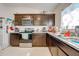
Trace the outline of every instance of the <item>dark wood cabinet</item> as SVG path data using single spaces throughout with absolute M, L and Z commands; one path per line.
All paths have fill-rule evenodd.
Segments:
M 46 44 L 49 49 L 50 52 L 52 56 L 57 56 L 58 55 L 58 51 L 56 50 L 58 50 L 56 44 L 56 40 L 55 42 L 54 38 L 51 38 L 53 37 L 48 34 L 46 34 Z
M 10 36 L 10 45 L 13 46 L 19 46 L 20 39 L 21 35 L 16 33 L 11 33 Z
M 53 37 L 48 34 L 46 34 L 46 43 L 48 47 L 50 47 L 54 46 L 52 47 L 56 46 L 56 40 L 55 42 L 54 38 L 51 38 Z
M 22 20 L 23 16 L 19 15 L 15 15 L 15 17 L 14 24 L 17 25 L 22 25 Z
M 59 40 L 59 39 L 53 36 L 51 36 L 51 35 L 47 34 L 47 36 L 48 38 L 46 39 L 47 44 L 52 55 L 57 55 L 57 56 L 79 56 L 79 51 L 75 49 L 67 44 Z M 54 54 L 54 51 L 55 51 L 55 54 Z M 52 41 L 50 42 L 50 40 Z M 48 42 L 50 42 L 50 44 Z M 49 39 L 48 39 L 49 38 Z
M 79 51 L 76 50 L 70 46 L 66 44 L 61 41 L 57 41 L 56 45 L 57 43 L 57 45 L 66 55 L 71 56 L 79 56 Z
M 32 46 L 35 47 L 46 47 L 46 34 L 44 33 L 34 33 L 32 36 Z
M 34 26 L 40 26 L 42 21 L 41 18 L 42 20 L 42 16 L 40 15 L 34 15 L 34 17 L 33 22 Z
M 15 19 L 14 23 L 15 21 L 15 25 L 21 26 L 22 24 L 22 19 L 28 17 L 26 16 L 30 16 L 32 20 L 33 26 L 46 26 L 50 23 L 48 22 L 52 22 L 52 25 L 55 25 L 55 14 L 17 14 L 13 15 L 16 17 L 14 17 Z

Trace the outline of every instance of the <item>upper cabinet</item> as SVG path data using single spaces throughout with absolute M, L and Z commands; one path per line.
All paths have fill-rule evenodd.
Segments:
M 55 25 L 55 14 L 15 14 L 15 26 L 44 26 Z

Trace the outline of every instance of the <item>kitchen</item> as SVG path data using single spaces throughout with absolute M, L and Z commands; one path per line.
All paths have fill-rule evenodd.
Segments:
M 28 16 L 29 14 L 25 14 L 23 15 L 23 14 L 15 14 L 15 18 L 16 20 L 15 20 L 15 25 L 17 26 L 15 27 L 14 33 L 17 33 L 18 32 L 22 34 L 20 38 L 22 38 L 22 39 L 26 39 L 27 41 L 29 41 L 28 39 L 31 39 L 32 40 L 32 45 L 35 45 L 37 43 L 38 46 L 38 48 L 40 44 L 46 45 L 46 44 L 44 44 L 44 41 L 45 41 L 45 34 L 47 31 L 48 30 L 48 26 L 50 25 L 51 26 L 52 25 L 52 20 L 54 21 L 53 19 L 54 19 L 54 15 L 51 14 L 30 14 L 30 16 Z M 15 38 L 16 39 L 16 37 L 11 37 L 12 39 L 11 40 L 13 39 L 13 41 L 10 42 L 13 42 Z M 26 36 L 29 36 L 28 34 L 30 33 L 31 36 L 31 38 L 30 37 L 28 38 Z M 20 18 L 25 16 L 27 16 L 27 17 L 24 18 Z M 31 17 L 35 17 L 31 19 Z M 20 19 L 22 19 L 21 21 Z M 26 22 L 28 22 L 27 24 Z M 43 42 L 42 40 L 44 40 Z M 35 41 L 36 43 L 34 43 Z M 20 23 L 19 20 L 20 20 Z M 19 26 L 19 29 L 18 29 Z M 42 19 L 44 19 L 42 20 Z M 19 30 L 19 29 L 21 29 Z M 11 32 L 9 31 L 11 33 Z M 41 38 L 39 39 L 39 38 Z M 14 43 L 14 44 L 16 44 Z M 17 28 L 17 29 L 16 29 Z M 20 36 L 20 35 L 19 35 Z M 42 39 L 43 38 L 43 39 Z M 37 40 L 38 39 L 38 40 Z M 22 40 L 23 41 L 23 40 Z M 25 40 L 24 40 L 25 41 Z M 37 42 L 36 42 L 37 41 Z M 38 43 L 37 42 L 38 42 Z M 34 44 L 33 43 L 34 43 Z M 40 44 L 39 43 L 40 43 Z M 19 44 L 18 45 L 19 45 Z
M 79 25 L 77 22 L 76 26 L 74 23 L 79 21 L 72 21 L 71 23 L 72 18 L 74 19 L 75 19 L 75 16 L 72 15 L 74 14 L 77 13 L 79 10 L 76 8 L 79 8 L 78 5 L 78 4 L 63 3 L 57 4 L 58 3 L 52 4 L 54 3 L 38 4 L 30 4 L 32 3 L 28 4 L 27 3 L 25 4 L 19 4 L 15 3 L 11 4 L 7 3 L 8 4 L 3 3 L 5 4 L 0 4 L 0 7 L 5 6 L 5 7 L 1 9 L 3 10 L 7 9 L 6 10 L 3 15 L 3 13 L 0 15 L 5 17 L 6 18 L 1 17 L 0 18 L 0 19 L 4 19 L 4 20 L 6 19 L 6 21 L 0 21 L 4 23 L 3 24 L 1 28 L 3 29 L 3 30 L 2 30 L 4 34 L 3 33 L 3 37 L 5 33 L 5 38 L 0 42 L 4 42 L 0 44 L 2 44 L 2 49 L 5 49 L 10 46 L 13 47 L 28 48 L 37 47 L 41 48 L 42 47 L 48 47 L 49 50 L 51 55 L 54 56 L 79 56 L 79 38 L 78 40 L 79 36 L 75 34 L 76 31 L 78 35 L 78 28 L 79 28 L 78 25 Z M 73 37 L 71 37 L 72 35 L 70 34 L 74 33 Z M 71 15 L 70 17 L 69 14 L 70 12 L 71 14 Z M 77 12 L 73 10 L 76 10 L 77 9 L 77 11 Z M 5 32 L 4 32 L 4 28 L 5 28 Z M 70 21 L 67 20 L 71 19 L 70 20 Z M 65 21 L 66 19 L 67 21 L 67 22 Z M 68 15 L 66 15 L 67 13 Z M 7 42 L 6 40 L 7 38 Z M 79 13 L 77 14 L 78 15 Z M 67 16 L 64 16 L 65 15 Z M 72 16 L 74 17 L 72 17 L 71 17 Z M 10 18 L 7 18 L 8 17 Z M 5 26 L 4 25 L 5 23 Z

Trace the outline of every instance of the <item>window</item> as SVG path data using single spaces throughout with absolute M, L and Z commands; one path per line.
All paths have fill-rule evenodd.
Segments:
M 65 10 L 65 12 L 62 12 L 62 18 L 61 18 L 61 28 L 63 28 L 63 29 L 75 29 L 75 26 L 79 26 L 79 4 L 73 4 L 72 6 L 70 6 L 71 7 Z M 73 9 L 71 10 L 70 9 L 73 7 Z M 67 12 L 67 10 L 69 11 Z M 76 6 L 73 5 L 76 5 Z M 77 6 L 78 5 L 78 6 Z M 73 6 L 74 6 L 74 7 Z M 76 7 L 77 6 L 77 7 Z M 75 7 L 76 7 L 76 8 Z M 69 10 L 68 9 L 69 9 Z

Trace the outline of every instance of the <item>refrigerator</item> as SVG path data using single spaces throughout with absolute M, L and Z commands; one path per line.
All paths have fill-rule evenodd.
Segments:
M 0 17 L 0 50 L 8 47 L 9 45 L 9 34 L 7 33 L 7 29 L 6 18 L 2 17 Z

